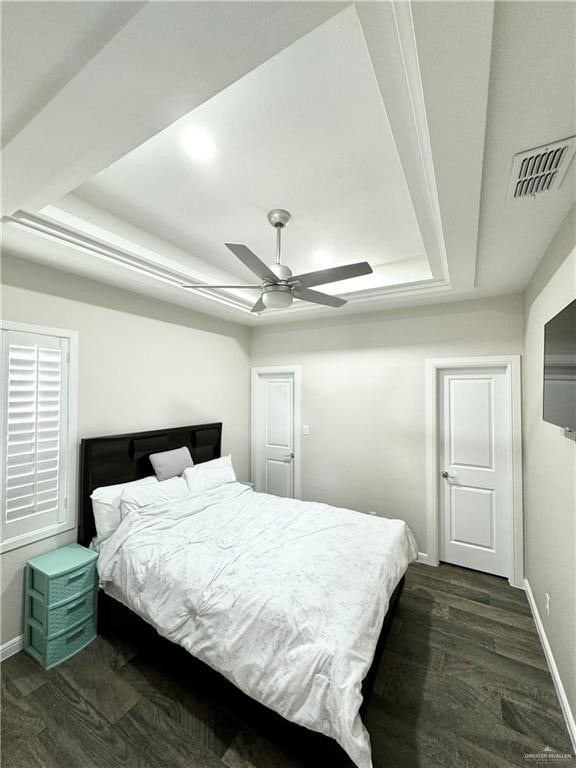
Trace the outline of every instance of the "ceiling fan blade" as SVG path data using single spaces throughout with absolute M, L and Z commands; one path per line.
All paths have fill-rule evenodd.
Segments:
M 230 249 L 239 260 L 255 274 L 263 280 L 267 280 L 277 282 L 277 277 L 267 265 L 262 261 L 246 246 L 242 244 L 224 243 Z
M 256 303 L 254 305 L 251 310 L 252 313 L 257 313 L 262 311 L 266 309 L 266 307 L 263 301 L 261 296 Z
M 372 269 L 368 262 L 360 262 L 352 264 L 330 268 L 298 275 L 290 278 L 290 282 L 298 282 L 304 287 L 310 287 L 338 281 L 372 273 Z
M 192 284 L 185 284 L 180 286 L 181 288 L 192 289 L 257 289 L 261 290 L 262 288 L 261 284 L 255 285 L 214 285 Z
M 333 307 L 340 307 L 347 303 L 347 301 L 340 298 L 302 287 L 296 287 L 293 291 L 293 296 L 298 299 L 310 302 Z

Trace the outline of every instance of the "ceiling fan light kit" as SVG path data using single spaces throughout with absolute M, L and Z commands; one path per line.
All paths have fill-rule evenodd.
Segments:
M 234 255 L 262 281 L 260 285 L 233 286 L 227 285 L 183 285 L 182 288 L 201 290 L 215 290 L 229 288 L 257 289 L 261 291 L 261 296 L 252 308 L 252 312 L 257 313 L 267 309 L 284 309 L 290 307 L 294 298 L 304 301 L 334 307 L 340 307 L 347 303 L 345 299 L 308 289 L 312 286 L 321 285 L 372 273 L 372 269 L 367 262 L 363 262 L 325 269 L 294 276 L 289 267 L 281 263 L 281 231 L 291 219 L 291 214 L 283 209 L 273 209 L 267 214 L 268 221 L 276 230 L 276 262 L 268 266 L 243 244 L 225 243 Z
M 275 309 L 280 309 L 289 307 L 293 301 L 292 290 L 289 285 L 272 285 L 264 288 L 261 296 L 262 301 L 266 308 Z

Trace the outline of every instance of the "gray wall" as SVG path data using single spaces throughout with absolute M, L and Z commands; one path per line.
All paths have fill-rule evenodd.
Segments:
M 542 421 L 544 324 L 576 297 L 576 208 L 573 208 L 549 248 L 525 292 L 525 345 L 523 398 L 524 418 L 525 538 L 526 576 L 529 582 L 573 713 L 576 717 L 576 440 L 566 435 L 562 429 Z M 545 592 L 550 593 L 550 617 L 545 614 Z
M 425 362 L 427 358 L 439 357 L 521 353 L 523 345 L 523 312 L 521 295 L 441 304 L 423 307 L 257 328 L 252 331 L 252 365 L 298 364 L 302 366 L 302 422 L 309 425 L 311 434 L 302 438 L 302 494 L 305 499 L 318 500 L 406 520 L 416 536 L 420 551 L 426 552 L 425 403 Z
M 2 314 L 4 319 L 77 330 L 79 335 L 79 437 L 85 437 L 223 420 L 223 450 L 232 453 L 239 478 L 249 478 L 250 408 L 249 329 L 243 327 L 30 262 L 7 257 L 3 259 Z M 2 620 L 0 645 L 22 633 L 22 598 L 24 565 L 29 558 L 75 540 L 76 532 L 72 531 L 1 555 Z

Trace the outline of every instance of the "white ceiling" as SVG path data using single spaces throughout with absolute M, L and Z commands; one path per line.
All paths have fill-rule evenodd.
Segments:
M 1 119 L 2 145 L 7 144 L 39 110 L 47 104 L 51 99 L 89 59 L 97 53 L 113 31 L 118 29 L 136 13 L 143 3 L 137 2 L 82 2 L 47 2 L 3 1 L 0 8 L 2 32 L 2 64 Z
M 422 279 L 430 278 L 424 247 L 399 158 L 356 13 L 348 8 L 79 187 L 76 195 L 181 248 L 185 252 L 205 259 L 253 283 L 253 275 L 224 247 L 224 242 L 244 242 L 267 263 L 274 262 L 275 234 L 265 218 L 268 210 L 280 206 L 294 214 L 284 236 L 283 259 L 296 274 L 325 266 L 368 260 L 377 274 L 342 285 L 342 290 L 386 284 L 390 269 L 378 273 L 378 266 L 417 258 Z M 188 132 L 207 134 L 215 141 L 216 155 L 203 163 L 189 157 L 182 140 Z
M 252 278 L 222 245 L 224 241 L 244 242 L 268 262 L 272 261 L 274 234 L 264 218 L 269 207 L 287 207 L 295 216 L 285 234 L 285 261 L 296 271 L 367 258 L 376 275 L 324 288 L 350 298 L 342 313 L 522 290 L 576 195 L 574 164 L 561 189 L 531 200 L 505 200 L 513 153 L 576 133 L 574 40 L 576 7 L 573 3 L 471 3 L 461 2 L 373 3 L 344 6 L 331 3 L 142 3 L 3 3 L 36 6 L 29 22 L 34 33 L 23 37 L 22 13 L 4 13 L 4 71 L 8 139 L 4 154 L 4 213 L 12 217 L 4 231 L 4 247 L 14 253 L 247 323 L 285 321 L 337 311 L 297 303 L 291 310 L 252 316 L 248 310 L 254 294 L 240 292 L 209 298 L 182 292 L 177 284 L 186 278 L 209 283 Z M 182 132 L 188 127 L 202 128 L 214 138 L 217 153 L 211 162 L 197 164 L 182 150 Z M 62 6 L 85 6 L 87 12 L 58 17 Z M 125 264 L 127 258 L 140 264 L 139 272 Z
M 576 4 L 572 2 L 505 2 L 496 4 L 492 60 L 492 72 L 488 113 L 478 256 L 477 284 L 482 291 L 499 292 L 503 283 L 511 293 L 522 290 L 568 211 L 576 199 L 576 164 L 574 160 L 561 186 L 537 198 L 505 199 L 513 154 L 576 135 Z

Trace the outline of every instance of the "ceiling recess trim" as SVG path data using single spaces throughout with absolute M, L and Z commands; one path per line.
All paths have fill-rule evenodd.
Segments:
M 436 279 L 444 277 L 449 280 L 449 271 L 433 158 L 421 75 L 411 6 L 409 2 L 392 2 L 392 8 L 397 34 L 400 45 L 414 122 L 430 215 L 435 236 L 435 258 L 429 259 Z
M 156 265 L 135 254 L 84 234 L 74 229 L 56 223 L 52 220 L 20 210 L 12 216 L 5 216 L 2 221 L 7 225 L 36 236 L 44 237 L 81 252 L 87 253 L 110 264 L 134 272 L 150 280 L 157 281 L 182 293 L 182 283 L 194 283 L 201 285 L 200 281 L 187 272 Z M 356 308 L 361 310 L 374 302 L 383 299 L 449 290 L 450 286 L 449 280 L 431 278 L 423 280 L 385 286 L 338 294 L 349 301 L 348 310 Z M 272 314 L 258 316 L 250 312 L 254 301 L 244 299 L 226 291 L 197 291 L 202 297 L 216 302 L 234 310 L 238 310 L 242 315 L 241 323 L 246 320 L 251 324 L 257 324 L 271 320 Z M 310 307 L 304 303 L 297 303 L 287 310 L 275 310 L 272 316 L 281 319 L 291 315 L 310 314 L 317 316 L 323 312 L 322 308 Z
M 430 137 L 412 13 L 409 3 L 358 3 L 356 9 L 384 108 L 401 162 L 432 273 L 436 280 L 449 280 L 449 269 Z
M 24 211 L 17 211 L 14 215 L 4 217 L 3 222 L 22 230 L 57 241 L 75 249 L 87 252 L 100 259 L 164 283 L 180 290 L 183 283 L 202 284 L 185 272 L 156 266 L 129 252 L 85 235 L 74 230 L 58 225 L 47 219 Z M 253 303 L 223 291 L 199 291 L 203 296 L 225 305 L 249 314 Z

